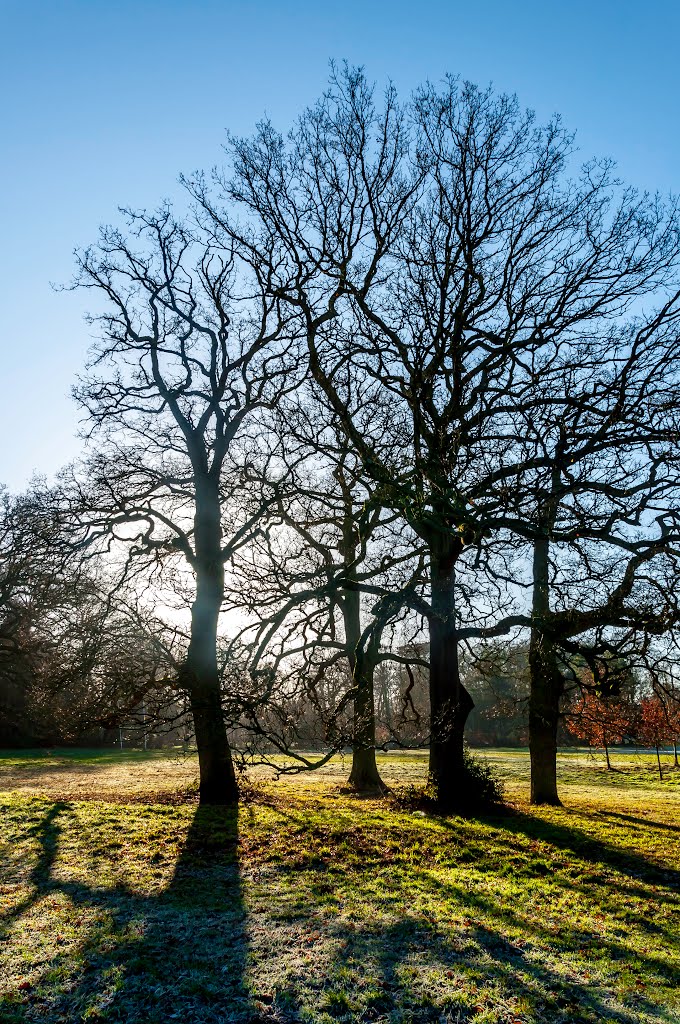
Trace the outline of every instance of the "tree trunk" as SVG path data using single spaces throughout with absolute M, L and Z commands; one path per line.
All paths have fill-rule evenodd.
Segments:
M 564 687 L 564 681 L 558 666 L 553 642 L 542 623 L 549 614 L 549 584 L 548 571 L 549 539 L 545 537 L 536 541 L 534 547 L 533 578 L 533 617 L 537 624 L 532 627 L 529 656 L 530 679 L 529 718 L 529 737 L 531 772 L 531 803 L 560 805 L 557 787 L 557 733 L 559 721 L 560 701 Z
M 238 787 L 223 715 L 217 659 L 217 626 L 224 594 L 224 569 L 221 552 L 220 506 L 217 485 L 209 479 L 197 482 L 195 523 L 196 575 L 196 594 L 192 609 L 190 642 L 182 675 L 184 684 L 189 694 L 199 760 L 199 800 L 202 805 L 236 805 L 238 801 Z
M 464 760 L 464 731 L 467 719 L 474 706 L 474 702 L 460 680 L 457 631 L 455 620 L 455 564 L 461 549 L 461 542 L 455 537 L 439 535 L 430 547 L 431 586 L 430 647 L 430 725 L 429 783 L 436 803 L 443 810 L 470 809 L 472 802 Z
M 358 792 L 367 793 L 385 792 L 386 788 L 378 771 L 375 749 L 375 708 L 374 704 L 375 636 L 369 642 L 369 651 L 361 648 L 360 595 L 358 590 L 347 590 L 343 600 L 343 614 L 349 662 L 355 690 L 353 709 L 353 743 L 352 766 L 348 782 L 350 786 Z
M 604 745 L 606 760 L 607 768 L 610 772 L 612 770 L 610 760 L 609 751 L 607 743 L 605 743 Z
M 349 785 L 358 792 L 386 792 L 386 787 L 381 778 L 377 767 L 375 745 L 375 718 L 373 698 L 373 666 L 364 664 L 364 658 L 358 658 L 355 670 L 354 681 L 357 688 L 354 704 L 353 743 L 352 766 L 349 778 Z
M 204 687 L 194 686 L 190 692 L 190 701 L 193 718 L 199 762 L 199 801 L 201 805 L 212 805 L 235 806 L 238 802 L 238 788 L 230 748 L 222 714 L 220 687 Z
M 658 744 L 655 749 L 656 751 L 660 781 L 663 781 L 662 768 L 660 757 L 660 750 Z

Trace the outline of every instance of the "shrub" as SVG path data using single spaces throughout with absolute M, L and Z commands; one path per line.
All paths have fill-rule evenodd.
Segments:
M 424 789 L 412 786 L 402 792 L 399 797 L 399 803 L 411 809 L 418 809 L 435 813 L 439 812 L 456 813 L 468 815 L 498 808 L 503 802 L 504 791 L 502 782 L 488 763 L 476 757 L 466 748 L 464 752 L 464 779 L 458 799 L 453 806 L 442 807 L 433 788 L 429 785 Z

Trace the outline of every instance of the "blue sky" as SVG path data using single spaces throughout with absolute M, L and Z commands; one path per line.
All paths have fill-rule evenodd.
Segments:
M 680 5 L 670 0 L 563 2 L 436 2 L 250 3 L 205 0 L 0 0 L 0 157 L 0 381 L 0 481 L 20 489 L 35 470 L 49 475 L 78 453 L 76 410 L 68 394 L 91 341 L 82 317 L 87 304 L 83 293 L 53 293 L 49 282 L 67 282 L 73 269 L 72 250 L 95 239 L 99 223 L 115 220 L 118 205 L 149 206 L 177 194 L 177 174 L 220 162 L 225 129 L 246 134 L 265 111 L 282 129 L 324 88 L 330 57 L 362 64 L 380 85 L 390 77 L 404 95 L 425 78 L 438 79 L 447 71 L 514 93 L 543 119 L 558 111 L 577 133 L 582 154 L 614 156 L 624 179 L 642 188 L 680 191 L 679 68 Z

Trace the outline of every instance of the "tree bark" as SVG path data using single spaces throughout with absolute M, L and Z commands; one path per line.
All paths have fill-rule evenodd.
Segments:
M 431 732 L 428 777 L 436 804 L 443 810 L 469 809 L 471 803 L 464 757 L 464 731 L 467 719 L 474 706 L 472 698 L 461 682 L 458 655 L 458 641 L 455 617 L 455 565 L 462 547 L 460 541 L 455 537 L 437 536 L 430 548 L 431 585 L 430 648 L 430 696 Z
M 374 674 L 376 664 L 373 640 L 369 641 L 369 650 L 363 650 L 361 645 L 360 594 L 358 590 L 347 590 L 343 600 L 343 614 L 350 669 L 352 673 L 355 695 L 353 705 L 353 743 L 352 766 L 348 782 L 350 786 L 358 792 L 367 793 L 384 792 L 386 788 L 380 776 L 376 762 L 375 739 Z
M 544 624 L 550 612 L 548 567 L 549 549 L 549 539 L 545 537 L 537 540 L 534 546 L 533 575 L 533 619 L 538 623 L 531 630 L 529 661 L 530 670 L 529 737 L 531 772 L 531 804 L 561 805 L 557 789 L 556 759 L 557 755 L 557 734 L 560 710 L 560 702 L 564 688 L 564 681 L 557 662 L 554 644 Z
M 531 772 L 531 804 L 561 805 L 557 788 L 557 734 L 560 711 L 560 700 L 565 686 L 556 661 L 553 644 L 543 631 L 532 629 L 529 658 L 531 683 L 529 705 L 529 737 Z
M 221 529 L 219 496 L 217 484 L 209 479 L 196 481 L 195 557 L 196 593 L 192 608 L 190 641 L 183 672 L 183 682 L 189 694 L 199 761 L 199 802 L 204 805 L 236 805 L 238 801 L 238 787 L 223 714 L 217 658 L 217 625 L 224 595 L 224 569 L 221 552 Z

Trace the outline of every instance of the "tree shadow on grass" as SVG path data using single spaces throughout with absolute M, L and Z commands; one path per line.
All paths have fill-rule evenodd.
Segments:
M 668 908 L 675 908 L 680 915 L 680 872 L 662 865 L 640 854 L 621 849 L 615 845 L 592 836 L 580 828 L 513 811 L 513 813 L 484 820 L 495 828 L 496 848 L 489 859 L 481 849 L 476 863 L 481 871 L 492 870 L 498 874 L 540 880 L 547 876 L 556 893 L 578 890 L 582 893 L 591 893 L 601 912 L 615 917 L 625 910 L 624 900 L 647 901 L 660 898 Z M 638 929 L 651 935 L 665 936 L 669 942 L 677 942 L 677 932 L 672 926 L 666 927 L 649 914 L 637 913 L 634 918 Z M 548 860 L 539 857 L 534 861 L 526 859 L 527 848 L 514 841 L 520 837 L 545 844 Z M 571 946 L 575 949 L 586 943 L 594 946 L 605 944 L 600 933 L 576 931 L 572 935 Z M 630 953 L 623 944 L 609 943 L 613 959 L 625 959 Z M 664 973 L 666 964 L 648 957 L 650 966 Z M 509 906 L 504 913 L 507 921 L 516 920 L 516 907 Z M 555 849 L 566 855 L 560 866 L 551 856 Z M 453 821 L 442 819 L 443 828 L 455 831 L 456 825 Z M 680 973 L 669 968 L 673 975 L 673 983 L 680 987 Z M 622 878 L 602 877 L 603 872 L 613 871 Z M 549 939 L 551 934 L 548 928 L 544 935 Z M 503 853 L 499 857 L 499 844 Z
M 639 853 L 633 853 L 592 835 L 571 823 L 567 825 L 514 810 L 501 818 L 494 819 L 494 824 L 511 833 L 520 834 L 532 840 L 543 841 L 594 865 L 611 867 L 635 880 L 643 878 L 650 883 L 673 889 L 680 889 L 680 871 L 657 863 L 653 860 Z M 652 822 L 645 822 L 649 829 L 657 826 Z
M 494 834 L 495 850 L 485 862 L 483 849 L 470 849 L 474 870 L 457 878 L 433 865 L 422 867 L 421 891 L 427 895 L 418 914 L 418 893 L 405 899 L 397 876 L 382 893 L 375 924 L 365 920 L 360 926 L 339 921 L 334 935 L 340 942 L 340 953 L 330 973 L 335 991 L 326 996 L 326 1003 L 341 1020 L 410 1020 L 415 1024 L 482 1019 L 488 1011 L 490 1020 L 506 1022 L 527 1020 L 565 1024 L 608 1020 L 620 1024 L 638 1024 L 642 1020 L 671 1020 L 673 1012 L 665 1005 L 667 993 L 680 991 L 680 970 L 657 942 L 656 955 L 626 941 L 624 929 L 605 932 L 597 923 L 604 915 L 590 914 L 580 925 L 573 910 L 570 925 L 559 920 L 564 890 L 572 886 L 567 878 L 550 877 L 550 886 L 539 893 L 546 912 L 523 906 L 521 894 L 512 885 L 506 898 L 487 876 L 497 873 L 503 857 L 522 852 L 513 833 L 506 833 L 505 847 Z M 598 891 L 596 903 L 611 920 L 618 907 L 618 888 L 605 898 Z M 562 849 L 581 846 L 581 837 L 568 837 L 563 829 L 559 836 Z M 657 925 L 649 926 L 639 911 L 635 923 L 641 931 L 664 931 Z M 444 911 L 434 916 L 426 910 L 433 903 Z M 617 980 L 621 971 L 632 976 L 622 984 Z M 649 899 L 651 890 L 640 888 L 639 894 Z M 455 828 L 455 821 L 442 821 L 445 828 Z M 352 992 L 354 999 L 343 998 L 343 992 Z M 677 935 L 671 933 L 668 940 L 677 942 Z
M 662 922 L 649 922 L 649 899 L 675 900 L 667 873 L 644 857 L 625 853 L 565 825 L 553 826 L 525 815 L 485 818 L 479 822 L 434 818 L 427 824 L 434 843 L 417 845 L 417 859 L 402 856 L 421 827 L 406 816 L 401 823 L 400 846 L 392 847 L 389 833 L 367 826 L 344 837 L 331 813 L 305 830 L 306 847 L 295 857 L 281 863 L 276 850 L 269 865 L 272 887 L 280 880 L 291 894 L 290 921 L 299 913 L 316 928 L 326 927 L 332 953 L 320 951 L 313 968 L 317 979 L 299 983 L 311 1008 L 308 1020 L 444 1022 L 482 1019 L 487 1010 L 493 1021 L 590 1022 L 605 1020 L 627 1024 L 667 1019 L 662 1007 L 667 993 L 680 988 L 680 970 L 663 952 L 674 939 L 668 915 L 668 944 Z M 289 808 L 282 817 L 297 836 L 308 819 Z M 623 911 L 622 886 L 635 897 L 629 927 Z M 646 952 L 646 934 L 655 931 L 654 947 Z M 638 932 L 632 942 L 627 934 L 631 926 Z M 451 844 L 435 834 L 451 834 Z M 324 971 L 329 984 L 318 984 Z
M 237 853 L 238 824 L 236 811 L 196 808 L 169 885 L 156 895 L 140 895 L 125 884 L 98 887 L 70 879 L 57 860 L 68 804 L 62 802 L 50 806 L 32 832 L 39 844 L 37 859 L 30 873 L 31 893 L 0 921 L 4 940 L 9 939 L 25 914 L 39 911 L 41 904 L 56 900 L 69 904 L 80 927 L 78 949 L 50 950 L 30 972 L 30 982 L 0 1003 L 0 1020 L 10 1022 L 124 1022 L 128 1024 L 159 1024 L 174 1020 L 187 1024 L 248 1024 L 271 1019 L 276 1007 L 257 1006 L 250 997 L 246 982 L 247 951 L 246 918 Z
M 316 987 L 307 986 L 302 971 L 291 992 L 258 997 L 249 990 L 247 975 L 248 941 L 241 872 L 237 854 L 238 822 L 234 812 L 198 809 L 183 840 L 170 883 L 160 892 L 141 896 L 130 884 L 100 885 L 78 881 L 78 865 L 59 855 L 68 846 L 70 805 L 64 802 L 47 807 L 32 832 L 38 847 L 30 872 L 30 893 L 3 921 L 8 933 L 24 919 L 26 941 L 42 903 L 59 901 L 83 920 L 76 949 L 51 949 L 31 971 L 31 986 L 0 1007 L 0 1019 L 8 1024 L 115 1022 L 119 1024 L 251 1024 L 295 1021 L 301 990 L 313 988 L 307 1020 L 465 1022 L 490 1010 L 495 1020 L 586 1021 L 607 1020 L 627 1024 L 659 1019 L 659 1006 L 641 990 L 626 994 L 626 1007 L 612 1008 L 617 968 L 636 971 L 657 988 L 680 986 L 680 973 L 660 955 L 644 954 L 613 933 L 599 934 L 595 915 L 569 933 L 552 922 L 567 888 L 582 885 L 569 876 L 571 868 L 613 866 L 620 875 L 596 890 L 593 903 L 613 917 L 621 884 L 628 884 L 648 901 L 654 885 L 673 901 L 672 878 L 643 856 L 623 852 L 577 828 L 519 814 L 473 822 L 439 818 L 433 832 L 457 841 L 420 845 L 419 861 L 399 860 L 404 845 L 419 834 L 420 824 L 407 818 L 394 819 L 402 845 L 391 850 L 384 831 L 367 824 L 348 835 L 331 811 L 311 827 L 309 816 L 288 809 L 282 819 L 293 843 L 302 843 L 298 857 L 281 861 L 271 835 L 271 857 L 258 851 L 256 865 L 265 879 L 254 883 L 264 906 L 259 920 L 266 935 L 257 967 L 260 981 L 267 977 L 267 956 L 286 958 L 303 936 L 295 915 L 332 940 L 326 957 L 329 985 L 322 971 L 323 954 L 310 964 Z M 532 872 L 549 875 L 551 915 L 522 906 L 521 899 L 533 893 Z M 358 899 L 360 920 L 324 915 L 337 891 L 346 893 L 348 909 Z M 591 981 L 581 972 L 602 952 L 600 981 Z M 496 882 L 503 871 L 527 882 L 504 891 Z M 279 939 L 271 941 L 278 905 L 281 915 Z M 637 909 L 635 925 L 641 929 L 645 910 Z
M 603 818 L 611 818 L 617 821 L 622 821 L 641 826 L 643 828 L 653 828 L 676 833 L 680 833 L 680 826 L 664 822 L 649 818 L 643 818 L 620 812 L 599 810 L 597 811 L 598 817 Z
M 328 1007 L 337 1007 L 333 1015 L 346 1021 L 408 1020 L 416 1024 L 440 1024 L 445 1021 L 467 1022 L 491 1012 L 489 1019 L 506 1021 L 535 1020 L 576 1024 L 606 1020 L 620 1024 L 639 1024 L 642 1012 L 654 1019 L 658 1018 L 659 1007 L 640 992 L 633 993 L 630 1006 L 614 1008 L 606 986 L 564 975 L 528 951 L 512 944 L 495 928 L 474 924 L 462 935 L 434 933 L 422 920 L 407 917 L 387 927 L 369 927 L 344 934 L 341 959 L 342 971 L 334 987 L 326 997 Z M 352 973 L 357 977 L 351 988 L 360 999 L 341 1001 Z M 368 975 L 374 980 L 370 986 L 364 982 Z

